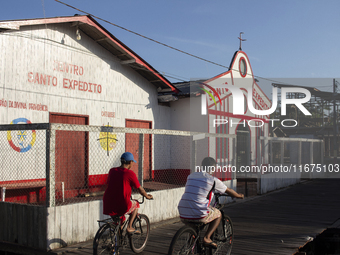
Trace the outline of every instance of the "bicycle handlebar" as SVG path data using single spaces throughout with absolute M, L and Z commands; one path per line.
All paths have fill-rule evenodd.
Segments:
M 223 196 L 228 197 L 232 197 L 228 194 L 224 193 L 222 194 L 218 193 L 214 193 L 215 196 L 218 197 Z
M 139 202 L 137 198 L 137 200 L 139 204 L 143 204 L 145 200 L 145 198 L 146 197 L 142 196 L 142 201 L 140 203 L 140 200 Z M 153 197 L 152 199 L 148 199 L 150 200 L 154 200 Z

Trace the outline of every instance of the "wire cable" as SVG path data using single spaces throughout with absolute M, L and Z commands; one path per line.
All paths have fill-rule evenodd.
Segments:
M 192 54 L 169 45 L 158 41 L 149 37 L 143 35 L 111 22 L 92 14 L 75 7 L 71 5 L 65 3 L 59 0 L 54 0 L 57 2 L 73 9 L 83 13 L 87 15 L 89 15 L 97 19 L 119 28 L 128 32 L 132 33 L 145 39 L 149 40 L 153 42 L 169 48 L 179 52 L 190 56 L 208 63 L 225 68 L 229 71 L 231 70 L 238 71 L 236 70 L 226 66 L 206 59 Z M 270 79 L 255 75 L 251 74 L 247 75 L 265 80 L 276 83 L 282 83 L 282 82 Z M 181 80 L 177 78 L 176 78 L 174 79 Z
M 175 50 L 179 52 L 190 56 L 201 60 L 218 66 L 229 69 L 229 67 L 217 63 L 200 57 L 171 46 L 167 44 L 163 43 L 149 37 L 145 36 L 141 34 L 128 29 L 121 26 L 113 23 L 94 15 L 79 9 L 73 6 L 67 4 L 58 0 L 54 0 L 57 2 L 74 9 L 85 14 L 89 15 L 102 21 L 117 27 L 121 29 L 134 34 L 143 38 L 151 41 L 169 48 Z

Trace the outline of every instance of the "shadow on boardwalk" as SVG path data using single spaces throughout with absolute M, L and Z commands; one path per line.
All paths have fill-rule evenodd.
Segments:
M 314 237 L 323 230 L 329 226 L 340 217 L 340 179 L 329 179 L 327 180 L 317 180 L 304 182 L 282 190 L 240 201 L 227 205 L 225 209 L 226 213 L 231 217 L 234 225 L 235 236 L 232 254 L 236 255 L 267 254 L 293 254 L 298 248 L 306 243 L 310 237 Z M 143 254 L 166 254 L 172 238 L 175 233 L 183 224 L 177 220 L 172 220 L 169 224 L 152 229 L 148 244 Z M 92 254 L 92 249 L 91 242 L 83 245 L 83 249 L 72 249 L 68 248 L 68 254 Z M 128 249 L 120 254 L 134 254 Z M 54 252 L 61 254 L 67 250 L 62 249 Z

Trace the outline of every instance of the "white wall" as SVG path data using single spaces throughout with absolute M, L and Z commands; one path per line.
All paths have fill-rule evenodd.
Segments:
M 121 65 L 118 59 L 81 32 L 81 41 L 75 39 L 76 27 L 66 23 L 56 24 L 27 27 L 23 27 L 18 31 L 10 31 L 1 33 L 0 40 L 0 46 L 2 53 L 0 60 L 0 103 L 0 124 L 9 124 L 15 119 L 24 118 L 33 123 L 49 123 L 49 112 L 69 114 L 88 115 L 90 125 L 100 126 L 109 124 L 112 126 L 125 127 L 125 119 L 132 119 L 152 121 L 154 128 L 170 129 L 170 107 L 158 105 L 157 88 L 128 66 Z M 7 132 L 0 132 L 0 146 L 5 152 L 0 160 L 8 169 L 5 174 L 0 175 L 0 181 L 41 178 L 45 178 L 44 160 L 33 158 L 38 152 L 45 149 L 45 134 L 37 132 L 35 142 L 29 152 L 19 153 L 10 147 L 7 137 Z M 105 172 L 116 163 L 112 156 L 107 160 L 106 151 L 102 150 L 102 155 L 94 155 L 91 150 L 96 148 L 96 143 L 90 143 L 90 174 L 96 174 Z M 91 85 L 93 92 L 79 90 L 79 86 L 74 89 L 66 88 L 70 86 L 70 81 L 93 83 L 101 86 L 101 90 L 94 91 L 94 85 Z M 125 137 L 118 141 L 115 153 L 119 156 L 125 149 Z M 17 136 L 18 131 L 12 131 L 11 134 L 13 143 L 20 148 Z M 107 164 L 99 168 L 95 165 L 99 157 L 104 158 Z M 32 134 L 29 130 L 25 146 L 32 141 Z M 14 158 L 18 159 L 10 164 L 4 164 L 6 160 Z M 41 81 L 41 76 L 46 77 L 46 86 Z M 27 171 L 27 168 L 34 169 L 34 173 Z M 95 141 L 97 134 L 89 138 Z M 69 67 L 67 72 L 65 66 Z M 22 158 L 21 162 L 17 157 Z
M 271 173 L 265 174 L 260 176 L 260 179 L 258 185 L 260 185 L 261 186 L 257 189 L 260 191 L 260 194 L 264 194 L 275 190 L 299 183 L 301 180 L 301 173 L 297 172 L 298 173 Z
M 96 201 L 85 202 L 81 203 L 47 208 L 47 249 L 55 249 L 62 246 L 85 241 L 94 238 L 95 234 L 98 229 L 98 225 L 97 220 L 109 218 L 102 213 L 102 200 L 98 200 Z M 146 200 L 140 207 L 139 212 L 147 215 L 151 223 L 169 219 L 179 216 L 177 206 L 184 192 L 184 187 L 173 189 L 150 192 L 153 196 L 155 200 Z M 236 189 L 236 180 L 232 181 L 226 181 L 225 184 L 231 188 Z M 133 198 L 140 198 L 140 196 L 136 196 Z
M 0 46 L 2 50 L 2 56 L 0 64 L 0 91 L 0 97 L 8 101 L 14 101 L 26 104 L 26 109 L 17 109 L 8 107 L 0 107 L 1 115 L 0 124 L 9 124 L 14 118 L 23 117 L 30 119 L 32 123 L 48 122 L 48 112 L 54 112 L 89 115 L 90 119 L 90 125 L 105 125 L 109 122 L 115 126 L 125 126 L 125 118 L 155 121 L 161 120 L 163 128 L 169 127 L 170 108 L 158 105 L 157 92 L 155 87 L 145 79 L 129 67 L 121 65 L 117 58 L 83 34 L 80 41 L 75 40 L 75 28 L 67 24 L 59 24 L 57 25 L 48 25 L 46 31 L 45 26 L 31 27 L 25 27 L 18 31 L 3 32 L 0 38 Z M 69 86 L 71 80 L 82 81 L 88 83 L 99 84 L 102 88 L 101 93 L 84 91 L 77 89 L 64 88 L 64 78 L 65 86 Z M 51 76 L 50 85 L 41 85 L 35 78 L 37 73 Z M 48 111 L 41 111 L 29 109 L 29 103 L 41 104 L 47 107 Z M 69 64 L 77 66 L 78 70 L 72 69 L 65 73 L 64 64 Z M 104 112 L 115 112 L 115 118 L 102 116 Z M 40 39 L 48 37 L 49 41 Z M 53 76 L 56 82 L 52 85 Z M 94 91 L 94 84 L 91 89 Z

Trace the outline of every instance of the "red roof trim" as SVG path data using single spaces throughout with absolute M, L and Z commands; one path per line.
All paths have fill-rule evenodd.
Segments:
M 246 53 L 242 51 L 238 51 L 234 56 L 233 61 L 232 59 L 232 64 L 230 66 L 231 68 L 227 71 L 208 80 L 203 83 L 208 83 L 221 77 L 230 73 L 231 73 L 231 77 L 233 85 L 234 85 L 234 80 L 232 74 L 233 67 L 235 63 L 236 58 L 239 53 L 243 53 L 246 57 L 250 67 L 252 75 L 253 73 L 252 68 L 248 57 Z M 256 82 L 253 75 L 253 82 L 260 90 L 263 94 L 268 100 L 271 104 L 272 103 L 270 99 L 268 97 L 263 91 L 261 88 Z
M 221 77 L 229 73 L 231 73 L 231 70 L 227 71 L 210 79 L 204 82 L 204 83 L 208 83 Z
M 147 63 L 124 46 L 105 31 L 102 28 L 99 24 L 97 24 L 91 19 L 87 16 L 83 16 L 87 18 L 87 22 L 86 23 L 95 27 L 106 36 L 112 40 L 113 42 L 126 51 L 129 55 L 135 59 L 136 63 L 145 67 L 155 75 L 166 84 L 171 88 L 171 90 L 177 93 L 179 92 L 175 87 L 165 80 L 162 76 L 158 74 L 156 70 L 154 69 Z

